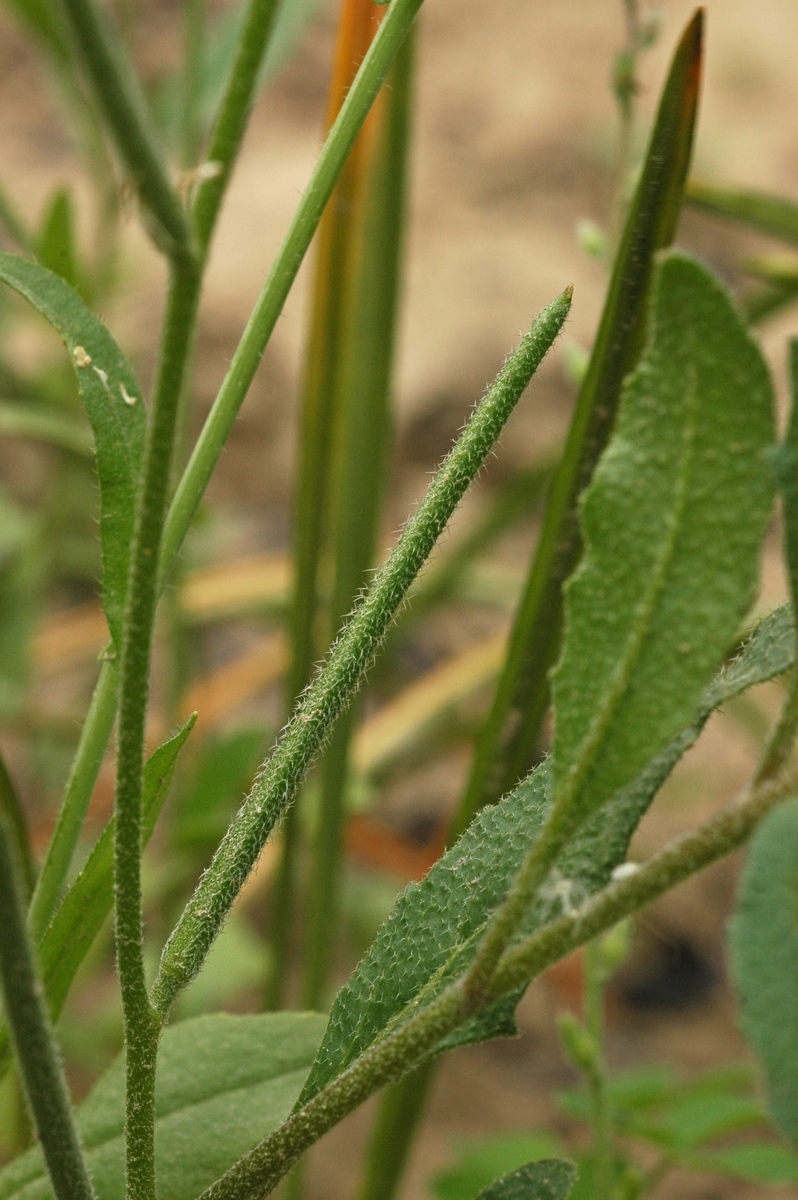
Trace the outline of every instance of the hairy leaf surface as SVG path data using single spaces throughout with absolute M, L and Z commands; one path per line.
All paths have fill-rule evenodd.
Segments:
M 792 801 L 770 815 L 754 836 L 740 891 L 737 912 L 730 932 L 733 968 L 739 990 L 744 1030 L 765 1068 L 772 1116 L 794 1145 L 798 1145 L 798 802 Z
M 103 567 L 103 602 L 111 635 L 118 648 L 133 528 L 137 480 L 144 447 L 146 418 L 139 385 L 132 370 L 110 332 L 62 278 L 36 263 L 8 253 L 0 253 L 0 279 L 22 295 L 54 328 L 66 346 L 94 436 L 101 501 L 100 531 Z
M 322 1046 L 299 1102 L 310 1099 L 389 1029 L 403 1022 L 418 1006 L 434 997 L 465 969 L 489 913 L 499 902 L 538 832 L 546 811 L 548 766 L 544 763 L 501 803 L 482 811 L 454 847 L 434 866 L 422 882 L 410 885 L 401 895 L 368 953 L 335 1000 Z M 654 795 L 687 748 L 696 740 L 711 712 L 722 703 L 754 685 L 783 674 L 794 664 L 795 640 L 790 610 L 784 605 L 758 625 L 740 653 L 707 688 L 690 722 L 636 779 L 588 822 L 558 862 L 555 887 L 533 908 L 521 933 L 528 933 L 561 913 L 563 906 L 580 901 L 606 884 L 613 868 L 625 857 L 630 837 Z M 446 1046 L 512 1033 L 515 998 L 508 999 L 446 1040 Z
M 284 1013 L 243 1016 L 214 1013 L 168 1027 L 161 1041 L 156 1092 L 156 1159 L 160 1200 L 192 1200 L 285 1118 L 306 1074 L 325 1024 L 322 1016 L 310 1013 Z M 124 1064 L 120 1055 L 78 1109 L 78 1121 L 97 1194 L 104 1200 L 124 1200 Z M 0 1172 L 0 1197 L 30 1200 L 50 1200 L 52 1193 L 40 1151 L 35 1147 Z
M 552 678 L 555 724 L 551 775 L 556 801 L 566 822 L 578 823 L 629 782 L 690 719 L 702 691 L 721 662 L 753 600 L 757 583 L 760 545 L 771 508 L 774 480 L 764 452 L 774 440 L 773 393 L 767 366 L 724 288 L 703 266 L 680 254 L 669 254 L 661 264 L 653 306 L 651 340 L 642 361 L 627 382 L 615 434 L 583 498 L 581 515 L 586 548 L 582 562 L 566 588 L 566 629 L 563 654 Z

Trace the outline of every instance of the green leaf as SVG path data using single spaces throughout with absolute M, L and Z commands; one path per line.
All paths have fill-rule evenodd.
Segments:
M 798 1183 L 798 1158 L 786 1148 L 774 1142 L 756 1142 L 715 1150 L 710 1153 L 690 1156 L 688 1165 L 695 1169 L 725 1174 L 766 1185 L 781 1186 Z
M 733 969 L 739 991 L 744 1031 L 765 1067 L 771 1115 L 787 1136 L 798 1147 L 798 802 L 792 801 L 770 814 L 754 837 L 739 894 L 737 911 L 731 927 L 731 950 Z
M 431 870 L 421 883 L 411 884 L 398 899 L 372 947 L 335 1000 L 323 1043 L 302 1097 L 302 1102 L 312 1097 L 389 1028 L 397 1026 L 423 1000 L 429 1001 L 464 970 L 489 913 L 499 903 L 538 833 L 545 813 L 548 768 L 545 763 L 500 804 L 482 811 L 459 841 Z M 625 857 L 630 837 L 657 791 L 687 748 L 695 742 L 713 709 L 740 692 L 790 670 L 795 658 L 794 632 L 788 606 L 782 606 L 757 626 L 741 652 L 705 690 L 690 724 L 648 766 L 645 771 L 588 822 L 557 863 L 563 890 L 539 899 L 521 933 L 531 932 L 560 913 L 564 902 L 578 902 L 606 884 L 613 868 Z M 460 1044 L 514 1032 L 512 1014 L 516 1000 L 503 1001 L 480 1020 L 463 1027 L 446 1045 Z
M 699 8 L 687 25 L 674 54 L 638 183 L 615 258 L 602 315 L 561 458 L 553 478 L 540 537 L 515 616 L 510 646 L 490 713 L 477 745 L 467 791 L 459 816 L 460 831 L 484 803 L 491 803 L 510 790 L 538 759 L 541 726 L 549 704 L 549 671 L 558 656 L 563 616 L 563 584 L 576 566 L 582 549 L 576 505 L 612 432 L 624 379 L 635 366 L 642 351 L 657 252 L 671 245 L 676 233 L 693 142 L 702 65 L 703 13 Z
M 479 1194 L 478 1200 L 565 1200 L 575 1183 L 577 1171 L 574 1164 L 567 1161 L 552 1159 L 546 1159 L 535 1163 L 529 1163 L 493 1182 Z
M 22 295 L 53 326 L 67 348 L 94 435 L 101 500 L 100 532 L 103 562 L 103 603 L 112 637 L 118 648 L 132 536 L 137 480 L 143 453 L 146 419 L 139 386 L 130 367 L 109 331 L 65 281 L 42 266 L 10 254 L 0 253 L 0 279 Z
M 156 1160 L 160 1200 L 192 1200 L 285 1118 L 301 1085 L 323 1029 L 324 1017 L 309 1013 L 284 1013 L 249 1016 L 214 1014 L 179 1023 L 166 1029 L 161 1041 L 156 1092 Z M 97 1194 L 105 1200 L 124 1200 L 124 1065 L 120 1055 L 78 1109 L 78 1121 Z M 49 1200 L 52 1194 L 38 1146 L 12 1162 L 0 1174 L 0 1199 Z
M 489 913 L 501 899 L 538 833 L 545 813 L 547 765 L 543 764 L 506 799 L 481 813 L 457 843 L 431 870 L 421 883 L 410 885 L 400 896 L 372 947 L 336 998 L 322 1046 L 301 1099 L 308 1100 L 359 1056 L 385 1029 L 398 1025 L 422 999 L 430 1000 L 464 969 Z M 613 868 L 624 859 L 632 833 L 670 771 L 698 737 L 714 708 L 749 688 L 785 673 L 795 662 L 795 636 L 789 606 L 783 606 L 758 623 L 736 659 L 727 664 L 703 694 L 692 720 L 639 776 L 586 824 L 556 864 L 565 893 L 543 897 L 534 907 L 521 933 L 529 933 L 557 915 L 564 902 L 579 902 L 606 884 Z M 483 1019 L 461 1029 L 447 1044 L 459 1044 L 513 1033 L 514 1000 L 502 1002 Z
M 76 243 L 75 217 L 71 194 L 67 189 L 61 188 L 55 191 L 46 212 L 36 246 L 36 256 L 39 264 L 62 278 L 73 288 L 79 288 Z
M 627 382 L 614 436 L 581 503 L 586 554 L 566 589 L 566 632 L 562 657 L 553 677 L 555 724 L 552 755 L 553 785 L 561 821 L 574 826 L 635 777 L 690 718 L 704 686 L 720 664 L 755 596 L 761 541 L 771 509 L 774 481 L 764 453 L 774 439 L 772 386 L 766 364 L 723 287 L 705 268 L 682 254 L 670 254 L 661 264 L 654 301 L 652 338 L 640 365 Z
M 475 1200 L 479 1193 L 500 1175 L 512 1172 L 534 1161 L 558 1156 L 563 1152 L 559 1140 L 546 1133 L 520 1131 L 512 1133 L 501 1134 L 465 1143 L 461 1147 L 454 1165 L 436 1174 L 431 1183 L 431 1190 L 439 1200 Z
M 67 892 L 41 942 L 39 956 L 42 979 L 53 1016 L 57 1017 L 77 969 L 110 912 L 113 901 L 113 847 L 115 820 L 112 816 L 94 847 L 85 866 Z M 194 713 L 176 734 L 153 753 L 144 767 L 142 806 L 142 838 L 145 845 L 151 836 L 170 787 L 179 753 L 196 721 Z
M 748 189 L 737 189 L 721 187 L 693 180 L 686 189 L 686 199 L 693 206 L 715 214 L 737 220 L 758 231 L 798 245 L 798 205 L 788 199 Z

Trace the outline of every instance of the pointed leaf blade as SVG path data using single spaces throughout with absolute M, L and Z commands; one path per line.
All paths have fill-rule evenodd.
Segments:
M 562 657 L 553 677 L 554 706 L 553 783 L 562 820 L 576 824 L 636 776 L 689 719 L 703 688 L 718 668 L 755 595 L 761 541 L 770 512 L 774 481 L 764 453 L 774 439 L 772 386 L 766 364 L 724 289 L 705 268 L 682 254 L 671 254 L 662 261 L 655 297 L 651 341 L 642 362 L 627 383 L 616 431 L 581 505 L 586 552 L 566 591 L 566 633 Z
M 0 279 L 24 297 L 54 328 L 66 346 L 94 435 L 101 500 L 100 528 L 103 564 L 103 602 L 111 635 L 118 648 L 133 526 L 137 482 L 144 445 L 146 418 L 139 385 L 130 366 L 107 328 L 90 310 L 65 280 L 42 266 L 8 253 L 0 253 Z

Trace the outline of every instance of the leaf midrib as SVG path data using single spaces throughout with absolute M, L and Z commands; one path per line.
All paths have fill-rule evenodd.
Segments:
M 650 631 L 653 614 L 663 592 L 666 575 L 672 561 L 678 536 L 683 527 L 690 471 L 694 458 L 698 405 L 697 378 L 693 355 L 688 355 L 690 363 L 687 391 L 687 418 L 678 483 L 675 493 L 676 505 L 669 532 L 650 576 L 650 584 L 637 608 L 638 617 L 625 653 L 617 665 L 604 701 L 600 706 L 589 728 L 580 753 L 569 769 L 559 793 L 554 794 L 553 809 L 565 813 L 574 806 L 586 777 L 606 740 L 606 736 L 625 694 L 643 645 Z M 695 338 L 690 335 L 691 348 Z

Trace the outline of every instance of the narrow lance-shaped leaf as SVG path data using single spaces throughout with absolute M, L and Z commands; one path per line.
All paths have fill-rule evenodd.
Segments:
M 731 929 L 732 964 L 739 993 L 744 1030 L 765 1068 L 770 1107 L 774 1119 L 794 1145 L 798 1144 L 798 802 L 792 801 L 769 816 L 753 839 L 738 899 L 737 911 Z
M 318 750 L 339 715 L 349 705 L 409 587 L 437 541 L 461 497 L 491 449 L 522 393 L 559 332 L 570 308 L 570 288 L 535 320 L 516 352 L 508 360 L 436 476 L 420 506 L 403 531 L 394 550 L 363 597 L 314 682 L 305 695 L 222 842 L 210 866 L 197 887 L 164 950 L 159 975 L 153 987 L 153 1000 L 160 1012 L 167 1012 L 175 996 L 196 974 L 271 831 L 292 802 Z
M 616 255 L 601 320 L 560 461 L 554 475 L 540 538 L 516 615 L 505 667 L 499 680 L 492 708 L 477 747 L 467 790 L 455 826 L 459 833 L 483 803 L 495 801 L 525 774 L 535 760 L 541 727 L 549 701 L 548 672 L 558 654 L 562 616 L 562 585 L 580 558 L 581 543 L 576 510 L 577 502 L 612 431 L 623 380 L 637 362 L 645 336 L 647 307 L 656 253 L 671 244 L 677 228 L 684 186 L 691 155 L 699 92 L 703 27 L 703 10 L 698 10 L 688 25 L 675 52 L 640 177 Z
M 306 1074 L 324 1026 L 324 1017 L 313 1013 L 282 1013 L 248 1016 L 217 1014 L 180 1022 L 166 1030 L 161 1041 L 156 1096 L 156 1153 L 160 1200 L 192 1200 L 286 1116 Z M 125 1195 L 123 1137 L 124 1113 L 124 1064 L 121 1055 L 101 1078 L 78 1111 L 78 1124 L 86 1150 L 89 1167 L 99 1196 L 106 1200 L 122 1200 Z M 40 1149 L 35 1147 L 0 1171 L 0 1197 L 5 1200 L 53 1200 Z
M 54 328 L 66 346 L 94 435 L 101 500 L 100 532 L 103 563 L 103 602 L 112 638 L 118 647 L 133 528 L 136 486 L 143 451 L 146 420 L 140 389 L 130 366 L 109 331 L 65 281 L 42 266 L 4 252 L 0 256 L 0 279 L 22 295 Z
M 39 960 L 43 986 L 52 1018 L 57 1019 L 76 973 L 108 916 L 113 905 L 113 843 L 115 820 L 112 816 L 94 847 L 83 869 L 71 885 L 39 944 Z M 145 764 L 143 784 L 143 838 L 145 845 L 153 831 L 173 778 L 178 755 L 197 719 L 195 713 L 175 735 L 155 751 Z M 9 1063 L 9 1042 L 7 1029 L 0 1023 L 0 1075 Z
M 567 587 L 565 648 L 553 678 L 555 717 L 552 771 L 559 828 L 572 827 L 630 781 L 686 721 L 706 683 L 721 662 L 755 596 L 761 541 L 772 504 L 773 478 L 764 454 L 774 438 L 773 394 L 767 366 L 724 289 L 708 271 L 684 255 L 672 254 L 662 262 L 655 296 L 651 341 L 642 362 L 627 384 L 614 439 L 602 459 L 582 504 L 585 558 Z
M 412 884 L 403 892 L 367 955 L 335 1000 L 322 1046 L 300 1101 L 309 1100 L 389 1029 L 401 1024 L 423 1002 L 429 1002 L 465 969 L 489 915 L 505 894 L 514 875 L 537 836 L 547 810 L 547 765 L 543 765 L 506 799 L 482 811 L 456 845 L 430 871 L 422 883 Z M 529 933 L 559 914 L 564 905 L 577 903 L 608 883 L 612 869 L 625 858 L 630 837 L 652 799 L 677 762 L 698 737 L 712 710 L 737 694 L 788 671 L 795 661 L 794 632 L 790 610 L 785 605 L 757 626 L 738 658 L 728 665 L 706 689 L 691 721 L 629 786 L 587 823 L 557 864 L 558 884 L 536 902 L 523 929 Z M 487 1017 L 464 1028 L 455 1036 L 460 1043 L 513 1032 L 513 1001 L 500 1003 Z

